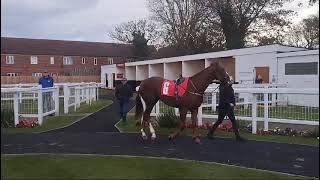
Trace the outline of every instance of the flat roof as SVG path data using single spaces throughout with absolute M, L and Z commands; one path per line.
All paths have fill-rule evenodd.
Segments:
M 125 66 L 130 66 L 145 65 L 150 64 L 167 63 L 183 61 L 199 60 L 203 59 L 212 58 L 226 57 L 235 56 L 247 55 L 251 54 L 270 53 L 274 52 L 275 53 L 284 52 L 301 51 L 305 51 L 308 49 L 302 48 L 292 47 L 280 45 L 279 44 L 275 44 L 273 45 L 269 45 L 263 46 L 253 47 L 238 49 L 229 50 L 223 51 L 206 53 L 190 55 L 174 57 L 167 58 L 155 59 L 141 61 L 125 63 Z

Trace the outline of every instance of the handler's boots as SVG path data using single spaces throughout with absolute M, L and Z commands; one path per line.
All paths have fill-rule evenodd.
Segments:
M 236 141 L 243 142 L 247 141 L 246 140 L 246 139 L 240 136 L 238 128 L 236 131 L 235 129 Z
M 212 128 L 210 128 L 207 134 L 207 138 L 210 139 L 214 139 L 214 134 L 213 136 L 214 132 L 214 129 Z

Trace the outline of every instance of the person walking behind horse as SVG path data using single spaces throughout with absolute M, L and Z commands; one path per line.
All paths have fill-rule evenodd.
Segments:
M 221 124 L 227 114 L 232 123 L 232 127 L 236 136 L 236 140 L 239 141 L 245 141 L 245 139 L 240 136 L 238 127 L 234 114 L 235 99 L 234 90 L 232 87 L 232 84 L 219 83 L 221 82 L 219 80 L 215 83 L 220 84 L 219 89 L 219 97 L 218 116 L 218 120 L 214 123 L 213 127 L 208 130 L 207 138 L 212 139 L 215 137 L 213 135 L 217 127 Z
M 120 116 L 123 122 L 126 122 L 126 118 L 128 111 L 129 99 L 133 96 L 133 92 L 131 86 L 127 83 L 127 79 L 125 78 L 124 77 L 121 81 L 121 85 L 120 83 L 116 88 L 115 93 L 116 98 L 119 100 L 120 110 Z

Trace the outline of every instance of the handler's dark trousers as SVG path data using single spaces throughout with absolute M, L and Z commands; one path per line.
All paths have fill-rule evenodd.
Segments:
M 231 107 L 230 104 L 219 104 L 219 108 L 218 119 L 210 130 L 209 129 L 208 135 L 210 135 L 212 136 L 217 127 L 221 124 L 224 119 L 226 115 L 228 116 L 232 123 L 232 127 L 235 133 L 236 137 L 240 137 L 238 129 L 238 126 L 235 119 L 234 112 L 234 107 Z
M 126 118 L 128 111 L 129 102 L 125 100 L 121 100 L 120 102 L 119 100 L 120 106 L 120 117 L 121 117 L 123 122 L 127 121 L 126 120 Z

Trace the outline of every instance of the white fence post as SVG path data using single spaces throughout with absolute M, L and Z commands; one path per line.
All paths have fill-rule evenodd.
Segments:
M 80 107 L 80 89 L 77 87 L 75 87 L 75 100 L 74 111 L 76 111 L 77 107 Z
M 272 98 L 271 96 L 272 100 L 272 106 L 275 106 L 276 104 L 276 94 L 275 93 L 271 94 Z
M 198 112 L 197 117 L 198 121 L 197 125 L 200 126 L 202 126 L 203 122 L 202 124 L 202 105 L 198 108 Z
M 68 114 L 68 113 L 69 105 L 68 107 L 69 101 L 69 96 L 70 92 L 68 86 L 66 85 L 63 86 L 64 94 L 64 113 L 67 114 Z
M 157 117 L 160 113 L 160 101 L 158 101 L 155 106 L 155 111 Z
M 42 88 L 39 88 L 38 91 L 38 121 L 40 125 L 42 125 L 43 119 L 43 95 Z
M 212 105 L 213 111 L 216 111 L 216 94 L 214 91 L 212 94 Z
M 268 131 L 268 93 L 264 93 L 264 131 Z
M 174 108 L 175 112 L 175 115 L 178 116 L 179 114 L 179 109 L 178 108 Z
M 60 106 L 59 97 L 59 87 L 56 88 L 58 89 L 55 89 L 53 93 L 54 97 L 55 107 L 55 115 L 58 116 L 59 114 L 59 104 Z
M 89 86 L 88 84 L 85 88 L 86 96 L 86 103 L 89 104 L 90 95 L 88 94 L 90 93 L 89 90 Z
M 19 95 L 16 91 L 14 94 L 13 104 L 14 106 L 14 125 L 17 126 L 15 125 L 19 124 Z
M 96 91 L 96 100 L 99 100 L 99 86 L 97 86 Z
M 256 134 L 257 130 L 257 101 L 256 103 L 257 99 L 257 95 L 255 94 L 253 94 L 252 103 L 252 134 Z

